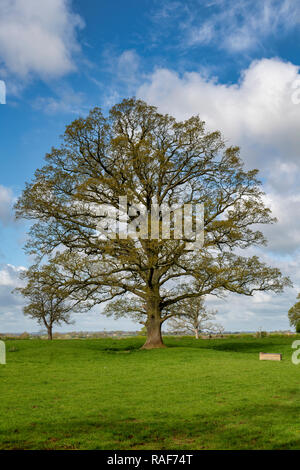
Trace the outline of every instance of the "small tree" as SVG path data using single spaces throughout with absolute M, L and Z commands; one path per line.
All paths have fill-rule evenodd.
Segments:
M 295 327 L 297 333 L 300 332 L 300 292 L 297 296 L 297 300 L 299 300 L 289 309 L 288 314 L 289 321 L 291 326 Z
M 198 297 L 187 300 L 185 300 L 177 304 L 171 313 L 173 314 L 169 322 L 169 325 L 173 331 L 185 331 L 194 333 L 196 339 L 199 339 L 199 334 L 205 331 L 210 333 L 219 331 L 221 331 L 223 326 L 211 323 L 217 312 L 212 310 L 211 311 L 207 310 L 204 304 L 204 300 L 202 297 Z
M 139 335 L 144 336 L 148 335 L 147 334 L 147 331 L 146 326 L 143 326 L 139 332 Z
M 62 286 L 63 282 L 61 275 L 55 266 L 51 264 L 45 265 L 40 268 L 36 265 L 32 266 L 26 271 L 22 272 L 20 277 L 27 282 L 26 286 L 17 288 L 14 290 L 24 296 L 29 302 L 23 309 L 24 314 L 37 321 L 39 325 L 46 327 L 49 341 L 53 339 L 53 325 L 61 325 L 62 323 L 71 324 L 70 315 L 71 311 L 78 311 L 84 309 L 82 304 L 70 300 L 70 291 L 68 291 Z

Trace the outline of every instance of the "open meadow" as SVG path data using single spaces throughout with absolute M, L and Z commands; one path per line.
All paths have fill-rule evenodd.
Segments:
M 78 340 L 7 340 L 7 364 L 0 366 L 1 399 L 0 406 L 0 449 L 191 449 L 300 449 L 300 367 L 291 363 L 291 345 L 297 336 L 271 336 L 259 339 L 249 336 L 209 340 L 189 338 L 164 337 L 168 348 L 148 351 L 139 349 L 145 338 Z M 257 360 L 260 351 L 283 353 L 283 360 L 279 362 Z

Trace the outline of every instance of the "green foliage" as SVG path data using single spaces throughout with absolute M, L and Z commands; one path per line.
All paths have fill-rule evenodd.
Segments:
M 53 148 L 46 156 L 46 164 L 36 171 L 33 181 L 27 185 L 16 206 L 16 216 L 34 220 L 26 247 L 28 253 L 40 259 L 45 256 L 51 259 L 63 277 L 66 289 L 70 289 L 75 300 L 85 299 L 95 304 L 127 295 L 134 296 L 147 305 L 143 312 L 149 336 L 159 337 L 161 324 L 165 319 L 165 311 L 172 305 L 189 298 L 227 292 L 251 295 L 257 291 L 281 292 L 291 281 L 283 277 L 278 269 L 268 266 L 255 256 L 249 257 L 238 255 L 234 250 L 265 244 L 266 240 L 256 226 L 275 222 L 268 207 L 264 205 L 261 184 L 257 177 L 258 170 L 244 170 L 238 147 L 227 147 L 219 131 L 208 132 L 198 115 L 181 122 L 170 116 L 159 114 L 156 108 L 136 99 L 126 99 L 111 108 L 108 118 L 104 116 L 99 108 L 93 109 L 86 118 L 78 118 L 67 126 L 59 148 Z M 185 234 L 180 240 L 174 237 L 175 225 L 171 224 L 170 239 L 144 238 L 144 230 L 136 233 L 136 239 L 111 238 L 113 224 L 109 219 L 107 231 L 99 237 L 99 224 L 103 216 L 103 205 L 108 205 L 110 216 L 118 206 L 119 196 L 128 196 L 129 222 L 137 223 L 140 206 L 151 229 L 151 211 L 154 200 L 159 206 L 180 207 L 187 203 L 204 204 L 204 245 L 201 250 L 190 251 L 191 236 Z
M 27 305 L 23 308 L 24 314 L 37 321 L 42 326 L 46 327 L 52 340 L 52 329 L 53 325 L 61 325 L 62 323 L 71 324 L 70 312 L 85 310 L 86 306 L 84 302 L 71 301 L 70 297 L 72 290 L 71 286 L 66 287 L 64 284 L 64 279 L 54 263 L 51 262 L 46 265 L 41 266 L 33 265 L 27 270 L 22 272 L 21 277 L 26 283 L 25 287 L 20 287 L 13 290 L 24 296 L 27 301 Z M 21 335 L 20 339 L 29 339 L 29 334 L 25 332 Z
M 196 298 L 186 299 L 178 302 L 174 305 L 171 305 L 168 311 L 170 320 L 168 324 L 171 330 L 169 331 L 178 332 L 189 332 L 194 334 L 198 338 L 199 334 L 204 332 L 209 333 L 224 331 L 222 326 L 212 322 L 215 318 L 217 311 L 207 309 L 205 305 L 203 297 L 194 297 Z
M 289 309 L 288 314 L 289 321 L 291 326 L 295 327 L 297 332 L 299 332 L 297 329 L 297 327 L 300 321 L 300 292 L 297 297 L 298 301 Z
M 30 337 L 29 333 L 25 332 L 24 332 L 18 337 L 21 339 L 29 339 Z
M 266 335 L 268 335 L 266 331 L 260 330 L 256 333 L 256 337 L 259 338 L 264 338 L 268 336 Z
M 143 326 L 139 333 L 140 333 L 141 336 L 146 336 L 147 334 L 147 330 L 145 326 Z
M 296 325 L 296 333 L 300 333 L 300 321 L 298 321 Z
M 81 340 L 59 340 L 52 342 L 34 340 L 26 341 L 7 341 L 7 366 L 0 366 L 1 391 L 0 410 L 1 422 L 0 449 L 125 449 L 133 451 L 144 449 L 299 449 L 299 377 L 297 366 L 291 363 L 291 345 L 294 338 L 273 335 L 262 340 L 251 337 L 203 340 L 191 338 L 165 337 L 167 349 L 149 351 L 139 350 L 144 338 Z M 260 350 L 283 353 L 282 362 L 258 361 Z M 8 352 L 17 346 L 18 352 Z

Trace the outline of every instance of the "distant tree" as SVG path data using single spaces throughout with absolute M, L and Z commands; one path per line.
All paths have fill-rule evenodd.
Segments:
M 199 339 L 199 334 L 203 332 L 213 333 L 212 332 L 222 331 L 222 326 L 217 324 L 212 323 L 218 311 L 208 310 L 205 306 L 203 297 L 197 297 L 190 299 L 186 299 L 174 305 L 168 323 L 172 331 L 178 331 L 191 332 L 195 335 L 195 339 Z
M 213 327 L 211 331 L 212 332 L 214 333 L 222 336 L 224 333 L 225 329 L 223 325 L 217 323 L 212 325 Z
M 143 313 L 148 336 L 143 347 L 148 349 L 162 347 L 161 326 L 168 316 L 164 313 L 173 305 L 186 299 L 230 292 L 251 296 L 257 291 L 281 292 L 289 282 L 276 268 L 269 267 L 256 256 L 249 257 L 241 255 L 245 248 L 263 245 L 266 241 L 261 231 L 257 230 L 258 224 L 270 224 L 274 222 L 269 209 L 265 206 L 257 170 L 244 170 L 238 147 L 227 147 L 221 133 L 206 131 L 204 122 L 197 115 L 181 122 L 168 115 L 160 114 L 155 107 L 133 98 L 113 106 L 106 118 L 98 107 L 93 109 L 87 117 L 78 118 L 66 127 L 61 146 L 50 151 L 46 156 L 46 164 L 36 171 L 34 179 L 27 185 L 16 206 L 16 216 L 34 220 L 26 248 L 30 254 L 51 257 L 64 274 L 66 284 L 71 284 L 78 300 L 88 298 L 96 304 L 131 294 L 147 305 Z M 170 226 L 170 237 L 158 237 L 162 224 L 160 219 L 152 224 L 153 207 L 182 207 L 191 204 L 204 204 L 204 244 L 201 250 L 189 250 L 193 239 L 190 232 L 177 238 L 174 223 Z M 122 195 L 127 197 L 126 217 L 131 226 L 138 226 L 140 212 L 149 224 L 148 237 L 143 230 L 136 230 L 134 238 L 124 239 L 115 229 L 116 225 L 108 223 L 106 232 L 99 237 L 99 222 L 104 219 L 103 206 L 109 207 L 110 215 L 119 208 L 119 199 Z M 119 215 L 116 223 L 122 222 Z
M 291 326 L 295 327 L 297 332 L 300 332 L 298 329 L 300 330 L 300 292 L 297 296 L 297 300 L 299 300 L 289 309 L 288 314 L 289 321 Z
M 256 337 L 259 338 L 264 338 L 268 336 L 268 333 L 261 328 L 263 327 L 260 327 L 256 333 Z
M 53 339 L 53 326 L 63 324 L 61 323 L 72 324 L 70 316 L 71 312 L 84 310 L 89 307 L 78 302 L 70 300 L 70 292 L 64 287 L 64 283 L 61 275 L 53 263 L 40 267 L 34 265 L 27 270 L 22 272 L 20 276 L 22 280 L 26 282 L 26 286 L 17 288 L 13 291 L 22 294 L 29 303 L 23 309 L 24 314 L 37 321 L 39 325 L 46 327 L 49 341 Z
M 141 336 L 145 336 L 147 335 L 147 331 L 146 326 L 143 326 L 139 332 L 139 333 Z
M 30 337 L 29 333 L 27 332 L 22 332 L 24 333 L 20 334 L 19 338 L 22 339 L 29 339 Z

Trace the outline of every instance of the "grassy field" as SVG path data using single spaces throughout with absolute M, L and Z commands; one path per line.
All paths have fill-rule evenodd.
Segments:
M 147 351 L 139 350 L 144 338 L 81 340 L 56 340 L 52 342 L 40 340 L 25 340 L 7 341 L 7 365 L 0 365 L 0 449 L 230 449 L 300 449 L 300 367 L 291 363 L 291 345 L 295 337 L 273 336 L 261 339 L 248 337 L 207 340 L 196 340 L 192 338 L 165 338 L 167 349 Z M 258 361 L 259 351 L 283 353 L 283 362 Z

